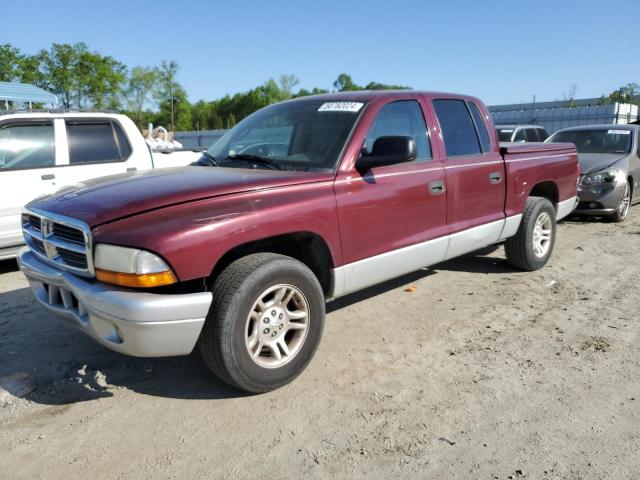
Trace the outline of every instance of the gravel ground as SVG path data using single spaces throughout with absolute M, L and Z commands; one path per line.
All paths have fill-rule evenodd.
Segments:
M 628 479 L 640 476 L 640 350 L 639 345 L 640 210 L 638 206 L 624 225 L 570 220 L 561 224 L 551 264 L 535 273 L 515 272 L 505 262 L 502 247 L 439 265 L 331 303 L 323 341 L 311 366 L 292 384 L 272 393 L 245 397 L 215 380 L 197 358 L 135 359 L 112 353 L 36 305 L 15 262 L 0 262 L 0 374 L 9 392 L 27 396 L 22 399 L 0 391 L 0 477 L 8 479 L 128 478 L 180 479 L 219 478 L 439 478 Z

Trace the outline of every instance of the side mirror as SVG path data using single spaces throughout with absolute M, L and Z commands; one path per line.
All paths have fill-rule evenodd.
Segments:
M 366 171 L 372 168 L 400 163 L 410 162 L 416 159 L 416 148 L 415 141 L 412 137 L 406 136 L 384 136 L 376 139 L 370 154 L 362 154 L 356 163 L 356 168 L 360 171 Z

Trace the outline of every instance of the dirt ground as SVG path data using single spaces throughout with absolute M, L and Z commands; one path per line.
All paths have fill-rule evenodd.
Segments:
M 502 248 L 452 261 L 330 303 L 324 338 L 312 364 L 294 383 L 273 393 L 245 397 L 215 380 L 196 358 L 135 359 L 110 352 L 37 306 L 14 262 L 0 263 L 0 377 L 23 372 L 10 389 L 34 389 L 24 399 L 5 394 L 0 403 L 0 477 L 4 479 L 98 479 L 303 478 L 571 479 L 640 478 L 640 206 L 623 225 L 569 220 L 559 225 L 558 240 L 549 266 L 535 273 L 514 272 L 505 262 Z

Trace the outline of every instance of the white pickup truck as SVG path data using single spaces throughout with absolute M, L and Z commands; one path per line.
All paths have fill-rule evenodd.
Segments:
M 55 192 L 65 186 L 102 176 L 154 168 L 189 165 L 200 157 L 199 153 L 190 151 L 167 153 L 152 153 L 145 140 L 131 119 L 124 115 L 111 113 L 39 112 L 0 113 L 0 260 L 13 257 L 24 243 L 20 219 L 23 206 L 34 198 Z

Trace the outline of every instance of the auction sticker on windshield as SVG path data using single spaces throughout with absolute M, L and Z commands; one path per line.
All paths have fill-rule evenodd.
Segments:
M 609 134 L 630 135 L 630 131 L 628 130 L 614 129 L 610 129 L 606 132 Z
M 357 102 L 327 102 L 323 104 L 318 108 L 318 112 L 358 112 L 362 107 L 365 103 Z

